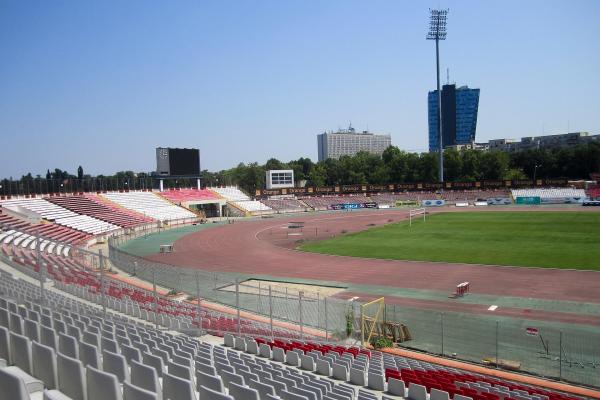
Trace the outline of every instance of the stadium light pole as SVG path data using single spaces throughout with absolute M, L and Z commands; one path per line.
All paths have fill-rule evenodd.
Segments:
M 438 104 L 438 108 L 437 112 L 438 116 L 438 128 L 437 126 L 439 143 L 439 181 L 444 182 L 443 144 L 442 129 L 441 98 L 440 81 L 439 45 L 439 40 L 445 40 L 446 36 L 446 21 L 448 10 L 430 9 L 430 24 L 429 31 L 426 38 L 428 40 L 435 40 L 436 48 L 437 83 Z

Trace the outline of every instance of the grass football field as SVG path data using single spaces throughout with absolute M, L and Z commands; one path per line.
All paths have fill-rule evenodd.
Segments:
M 407 221 L 374 228 L 361 232 L 343 235 L 332 239 L 302 244 L 300 250 L 328 254 L 372 258 L 430 261 L 536 267 L 600 270 L 600 213 L 589 212 L 453 212 L 428 215 L 426 223 L 418 218 L 410 228 Z

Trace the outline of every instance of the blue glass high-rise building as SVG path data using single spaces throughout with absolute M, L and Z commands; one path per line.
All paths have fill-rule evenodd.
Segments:
M 458 88 L 454 84 L 450 85 L 443 85 L 441 94 L 442 112 L 442 135 L 443 147 L 460 144 L 468 144 L 475 141 L 479 98 L 480 89 L 470 89 L 466 85 Z M 438 101 L 437 90 L 428 92 L 429 152 L 439 151 L 438 123 Z

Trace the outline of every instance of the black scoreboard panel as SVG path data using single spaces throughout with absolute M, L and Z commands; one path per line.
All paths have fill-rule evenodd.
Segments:
M 169 163 L 170 175 L 177 176 L 196 176 L 200 175 L 200 157 L 198 149 L 169 148 Z

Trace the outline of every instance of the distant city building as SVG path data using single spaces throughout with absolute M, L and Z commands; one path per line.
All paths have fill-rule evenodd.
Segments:
M 459 151 L 466 150 L 473 150 L 486 151 L 490 149 L 490 147 L 489 143 L 480 143 L 470 142 L 472 143 L 462 144 L 457 144 L 449 146 L 446 146 L 445 149 L 451 149 Z
M 453 84 L 443 85 L 441 94 L 442 118 L 442 144 L 443 148 L 456 145 L 465 145 L 474 143 L 475 139 L 480 89 L 471 89 L 466 86 L 462 86 L 458 88 Z M 437 90 L 428 92 L 429 152 L 439 151 L 438 123 L 438 95 Z
M 381 155 L 387 147 L 391 146 L 391 136 L 371 133 L 367 131 L 357 132 L 351 126 L 346 130 L 340 130 L 336 132 L 327 132 L 317 135 L 318 147 L 318 161 L 323 161 L 329 158 L 339 159 L 342 155 L 354 155 L 360 151 L 366 151 L 373 154 Z
M 520 141 L 516 141 L 512 139 L 495 139 L 488 142 L 489 146 L 489 150 L 496 151 L 514 152 L 537 149 L 548 149 L 570 147 L 593 142 L 594 141 L 600 143 L 600 135 L 591 135 L 587 132 L 573 132 L 565 134 L 548 135 L 532 137 L 522 137 Z

